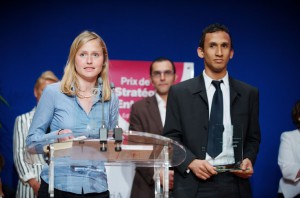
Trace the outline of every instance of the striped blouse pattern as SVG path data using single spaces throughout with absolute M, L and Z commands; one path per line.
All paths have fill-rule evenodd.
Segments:
M 42 155 L 29 155 L 26 151 L 26 146 L 25 142 L 33 116 L 35 112 L 35 107 L 30 112 L 17 116 L 14 127 L 13 143 L 13 147 L 14 163 L 19 176 L 18 186 L 17 187 L 16 198 L 33 198 L 35 197 L 33 189 L 30 186 L 28 182 L 29 179 L 36 178 L 40 183 L 40 174 L 43 167 L 42 164 L 46 163 L 45 162 Z M 34 160 L 34 165 L 33 163 Z

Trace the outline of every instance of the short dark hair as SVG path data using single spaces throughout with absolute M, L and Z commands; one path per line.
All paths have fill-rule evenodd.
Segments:
M 295 126 L 299 129 L 300 129 L 300 100 L 298 100 L 295 104 L 292 110 L 291 114 L 292 120 Z
M 213 23 L 215 24 L 211 24 L 207 26 L 207 27 L 203 29 L 201 38 L 199 42 L 199 47 L 203 49 L 204 47 L 204 45 L 205 37 L 207 33 L 211 33 L 220 31 L 224 31 L 225 32 L 229 35 L 231 43 L 231 47 L 233 50 L 233 44 L 232 37 L 229 30 L 225 25 L 217 23 Z
M 150 77 L 152 75 L 152 71 L 153 69 L 152 68 L 154 63 L 157 62 L 168 61 L 172 64 L 172 68 L 175 75 L 176 73 L 176 68 L 174 62 L 168 58 L 164 57 L 159 57 L 154 60 L 152 62 L 150 66 Z

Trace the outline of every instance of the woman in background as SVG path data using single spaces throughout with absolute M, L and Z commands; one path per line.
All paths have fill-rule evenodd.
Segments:
M 36 105 L 31 111 L 23 114 L 16 117 L 14 128 L 13 143 L 13 148 L 14 162 L 19 178 L 16 195 L 16 198 L 32 198 L 37 196 L 40 185 L 40 175 L 44 162 L 43 155 L 35 155 L 35 164 L 30 164 L 25 160 L 31 158 L 26 151 L 25 144 L 25 140 L 28 134 L 29 129 L 36 109 Z M 37 104 L 43 91 L 47 85 L 58 82 L 58 79 L 52 71 L 44 71 L 41 75 L 36 81 L 34 87 L 34 94 Z
M 278 198 L 300 198 L 300 99 L 295 104 L 293 108 L 291 113 L 293 122 L 296 127 L 296 129 L 292 131 L 283 132 L 281 135 L 278 159 L 278 163 L 282 173 L 282 177 L 279 183 Z

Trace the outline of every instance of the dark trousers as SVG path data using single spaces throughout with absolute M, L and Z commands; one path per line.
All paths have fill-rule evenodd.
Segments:
M 237 177 L 231 173 L 227 172 L 223 172 L 225 173 L 220 173 L 217 175 L 213 176 L 209 179 L 200 181 L 199 184 L 197 192 L 196 198 L 209 198 L 214 197 L 218 198 L 221 197 L 226 198 L 228 197 L 233 198 L 237 198 L 241 197 L 239 190 L 239 186 Z
M 8 198 L 15 198 L 15 193 L 16 195 L 15 191 L 16 190 L 14 190 L 8 186 L 2 183 L 2 189 L 5 196 L 3 197 Z
M 77 194 L 63 191 L 56 189 L 54 189 L 54 197 L 57 198 L 86 198 L 84 197 L 93 198 L 110 198 L 109 191 L 108 191 L 101 193 L 91 193 L 83 194 L 83 191 L 82 194 Z M 40 188 L 38 194 L 38 198 L 50 198 L 50 195 L 48 191 L 49 187 L 49 185 L 42 179 L 41 178 L 41 183 Z

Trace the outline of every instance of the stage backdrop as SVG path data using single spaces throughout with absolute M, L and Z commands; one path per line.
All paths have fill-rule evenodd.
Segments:
M 17 174 L 14 167 L 12 156 L 12 136 L 15 117 L 31 110 L 36 103 L 33 93 L 34 80 L 44 71 L 50 69 L 61 78 L 72 41 L 82 30 L 92 30 L 101 35 L 107 45 L 110 59 L 115 60 L 145 60 L 150 61 L 159 56 L 165 56 L 177 62 L 194 62 L 195 77 L 203 71 L 203 61 L 198 57 L 196 52 L 202 29 L 209 24 L 217 22 L 226 24 L 232 32 L 235 54 L 228 67 L 229 75 L 257 87 L 260 95 L 260 120 L 262 140 L 259 153 L 254 167 L 255 173 L 251 178 L 253 198 L 270 197 L 276 197 L 281 174 L 277 162 L 280 136 L 283 131 L 291 130 L 295 128 L 291 120 L 290 112 L 295 100 L 300 99 L 299 84 L 300 71 L 298 58 L 300 42 L 299 13 L 298 1 L 226 1 L 222 0 L 208 1 L 191 1 L 185 0 L 167 1 L 126 1 L 122 0 L 98 1 L 91 0 L 81 1 L 76 0 L 26 1 L 0 1 L 0 22 L 1 26 L 0 37 L 1 42 L 0 55 L 0 94 L 8 101 L 9 107 L 0 102 L 0 121 L 3 125 L 0 129 L 0 151 L 6 159 L 6 164 L 1 176 L 2 182 L 15 189 L 17 182 Z

